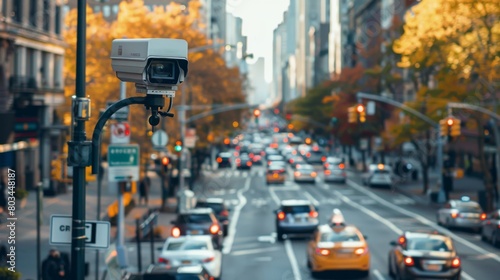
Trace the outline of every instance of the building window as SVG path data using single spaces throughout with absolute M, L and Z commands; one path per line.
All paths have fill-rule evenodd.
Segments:
M 12 0 L 12 16 L 14 21 L 18 23 L 22 23 L 22 5 L 23 1 L 16 0 Z
M 117 5 L 113 5 L 112 10 L 113 10 L 113 14 L 116 15 L 118 14 L 119 10 L 119 6 Z
M 3 0 L 2 3 L 2 14 L 3 18 L 6 18 L 8 14 L 7 11 L 7 1 Z
M 29 15 L 29 19 L 30 23 L 33 27 L 37 27 L 37 21 L 38 23 L 37 16 L 37 0 L 30 0 Z
M 42 87 L 46 88 L 49 87 L 49 73 L 51 72 L 52 68 L 50 64 L 50 58 L 49 56 L 50 54 L 46 52 L 43 52 L 41 53 L 42 57 L 42 66 L 40 70 L 41 74 L 41 79 L 42 77 L 41 83 L 42 81 Z
M 94 8 L 94 12 L 97 13 L 99 13 L 101 10 L 101 6 L 95 6 Z
M 58 89 L 61 89 L 62 87 L 62 73 L 63 61 L 63 57 L 60 55 L 54 55 L 54 72 L 53 79 L 54 87 Z
M 110 7 L 109 5 L 105 5 L 101 8 L 103 8 L 103 16 L 106 18 L 110 16 Z
M 61 6 L 57 5 L 56 4 L 55 10 L 55 14 L 54 18 L 55 22 L 54 27 L 55 25 L 55 34 L 60 35 L 61 33 Z
M 47 32 L 49 32 L 50 28 L 50 1 L 48 0 L 44 0 L 43 3 L 43 30 Z
M 30 48 L 27 48 L 26 53 L 26 75 L 29 79 L 29 77 L 35 77 L 36 75 L 35 62 L 35 53 L 34 49 Z

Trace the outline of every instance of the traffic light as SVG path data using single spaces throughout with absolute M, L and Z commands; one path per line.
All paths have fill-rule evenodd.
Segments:
M 227 146 L 230 145 L 230 139 L 226 137 L 224 140 L 224 144 Z
M 261 113 L 259 109 L 255 109 L 253 112 L 254 115 L 257 119 L 259 117 Z
M 175 143 L 175 145 L 174 149 L 177 153 L 178 152 L 182 151 L 182 147 L 183 149 L 182 144 L 183 144 L 181 140 L 177 140 Z
M 232 124 L 234 128 L 238 128 L 239 126 L 239 125 L 238 121 L 233 121 L 233 124 Z
M 450 132 L 450 136 L 455 137 L 459 136 L 461 133 L 461 121 L 459 119 L 453 118 L 455 119 L 450 118 L 449 120 L 453 120 L 452 121 Z M 449 126 L 449 123 L 448 124 Z
M 274 109 L 274 114 L 277 115 L 280 113 L 280 110 L 277 108 Z
M 290 121 L 292 118 L 292 114 L 290 113 L 286 113 L 285 117 L 286 119 L 286 120 Z
M 51 180 L 61 180 L 62 178 L 62 163 L 60 159 L 55 159 L 51 161 Z
M 168 166 L 170 162 L 170 159 L 168 157 L 164 156 L 161 161 L 162 167 L 163 167 L 163 171 L 166 172 L 168 171 Z
M 440 135 L 443 136 L 448 136 L 449 132 L 448 128 L 447 119 L 443 119 L 439 121 L 440 127 Z
M 86 178 L 86 182 L 96 181 L 96 175 L 94 174 L 92 174 L 92 170 L 91 167 L 87 167 L 85 168 Z
M 359 121 L 361 122 L 365 122 L 366 120 L 366 111 L 363 105 L 360 104 L 356 106 L 356 110 L 359 116 Z
M 351 123 L 356 123 L 357 121 L 357 114 L 356 109 L 353 105 L 353 107 L 349 107 L 348 110 L 348 122 Z

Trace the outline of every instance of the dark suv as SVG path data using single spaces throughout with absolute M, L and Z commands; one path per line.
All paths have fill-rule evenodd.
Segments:
M 220 153 L 219 153 L 216 159 L 216 160 L 218 164 L 218 168 L 223 168 L 227 167 L 231 168 L 232 167 L 231 160 L 231 153 L 227 152 L 222 152 Z
M 204 199 L 198 199 L 196 204 L 196 208 L 211 208 L 213 211 L 219 222 L 222 226 L 223 232 L 223 236 L 227 236 L 229 223 L 229 212 L 222 198 L 208 198 Z
M 277 239 L 281 242 L 283 239 L 283 235 L 291 233 L 296 234 L 313 233 L 319 224 L 318 213 L 314 205 L 309 200 L 282 200 L 280 206 L 280 208 L 275 211 L 276 215 L 276 223 Z
M 171 233 L 173 237 L 177 237 L 183 235 L 211 235 L 213 242 L 218 249 L 222 249 L 223 234 L 221 225 L 217 219 L 212 209 L 210 208 L 195 208 L 179 214 L 176 220 L 171 222 L 174 226 Z
M 457 254 L 457 252 L 452 240 L 449 236 L 436 232 L 406 232 L 396 240 L 389 243 L 394 246 L 389 253 L 389 273 L 391 277 L 398 279 L 418 279 L 422 278 L 443 279 L 451 279 L 456 280 L 460 279 L 461 269 L 461 261 Z

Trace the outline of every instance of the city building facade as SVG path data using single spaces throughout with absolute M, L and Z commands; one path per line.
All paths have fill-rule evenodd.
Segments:
M 2 123 L 0 134 L 0 168 L 12 167 L 16 168 L 17 187 L 23 189 L 31 189 L 41 182 L 46 190 L 50 187 L 50 161 L 54 155 L 61 153 L 61 147 L 68 129 L 55 116 L 55 108 L 64 102 L 63 65 L 66 46 L 62 38 L 62 1 L 38 0 L 18 0 L 12 1 L 2 0 L 1 4 L 0 41 L 0 116 Z

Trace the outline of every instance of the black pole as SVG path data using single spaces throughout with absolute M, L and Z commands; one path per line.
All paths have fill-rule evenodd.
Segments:
M 96 217 L 98 221 L 101 220 L 101 199 L 102 179 L 103 173 L 102 175 L 101 164 L 101 157 L 99 156 L 97 161 L 98 161 L 99 170 L 97 176 L 97 213 Z M 100 254 L 99 250 L 96 250 L 95 263 L 95 280 L 99 280 L 99 254 Z
M 41 245 L 40 234 L 40 230 L 42 215 L 42 209 L 41 205 L 42 193 L 43 184 L 39 183 L 37 187 L 37 197 L 36 201 L 37 213 L 36 225 L 37 229 L 36 228 L 37 234 L 36 238 L 37 240 L 37 249 L 36 247 L 37 255 L 37 279 L 40 280 L 41 278 L 41 266 L 40 268 L 41 260 Z
M 151 264 L 153 264 L 155 263 L 154 258 L 154 220 L 152 219 L 150 219 L 149 224 L 150 222 L 150 241 L 151 259 Z M 151 215 L 155 215 L 155 213 L 151 212 L 150 215 L 151 218 L 153 216 Z
M 71 258 L 71 279 L 78 280 L 84 280 L 85 274 L 85 204 L 86 197 L 85 166 L 77 165 L 73 167 L 73 180 L 72 231 Z M 76 83 L 75 90 L 77 98 L 85 98 L 86 65 L 86 0 L 78 0 L 77 7 L 77 32 L 76 55 Z M 85 121 L 74 118 L 75 125 L 72 137 L 72 141 L 77 144 L 81 144 L 86 140 L 85 127 Z M 80 155 L 72 155 L 77 157 Z
M 136 219 L 136 238 L 137 250 L 138 268 L 138 272 L 141 273 L 142 271 L 142 266 L 141 253 L 141 249 L 140 230 L 140 220 L 138 219 Z

